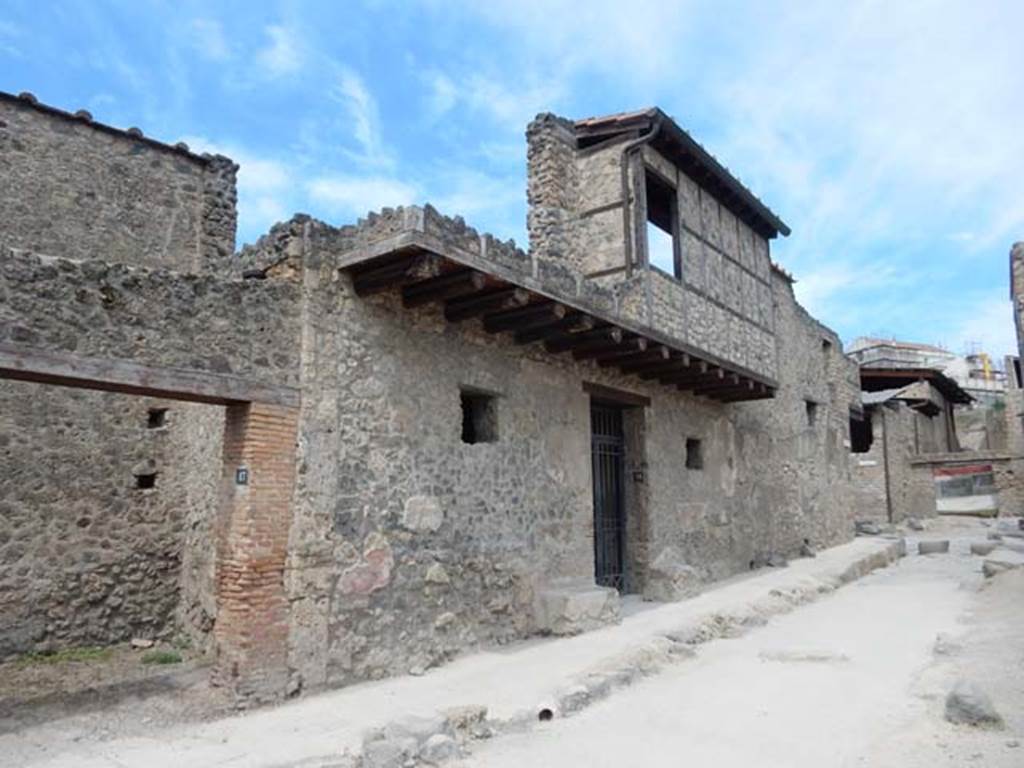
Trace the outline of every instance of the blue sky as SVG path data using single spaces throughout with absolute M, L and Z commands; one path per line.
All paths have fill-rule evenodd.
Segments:
M 478 227 L 525 244 L 525 124 L 540 110 L 578 118 L 658 104 L 779 213 L 794 233 L 773 243 L 773 257 L 796 276 L 799 300 L 847 340 L 869 333 L 943 344 L 957 352 L 974 340 L 1000 355 L 1014 347 L 1007 283 L 1007 255 L 1012 241 L 1024 239 L 1024 2 L 1003 2 L 632 2 L 537 0 L 279 3 L 225 2 L 0 2 L 0 90 L 34 92 L 42 101 L 72 110 L 84 107 L 105 123 L 140 127 L 150 136 L 226 153 L 240 162 L 240 242 L 253 240 L 274 222 L 301 210 L 340 225 L 380 206 L 425 201 Z

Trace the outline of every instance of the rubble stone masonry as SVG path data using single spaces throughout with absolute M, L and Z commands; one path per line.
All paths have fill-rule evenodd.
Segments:
M 719 579 L 764 563 L 772 553 L 795 557 L 805 542 L 822 548 L 853 536 L 847 414 L 858 402 L 857 369 L 842 356 L 839 339 L 796 304 L 790 278 L 771 265 L 767 243 L 677 171 L 681 218 L 694 217 L 681 281 L 646 268 L 591 278 L 595 262 L 624 264 L 620 146 L 577 152 L 568 120 L 545 116 L 529 127 L 530 253 L 426 208 L 388 209 L 341 228 L 298 215 L 228 261 L 233 245 L 234 167 L 7 96 L 0 101 L 0 167 L 21 177 L 25 196 L 0 194 L 0 344 L 233 377 L 300 390 L 297 405 L 188 405 L 6 382 L 0 388 L 0 512 L 0 654 L 182 631 L 217 650 L 216 678 L 245 702 L 429 668 L 469 649 L 510 642 L 551 628 L 540 619 L 544 594 L 594 590 L 590 391 L 595 385 L 626 394 L 627 592 L 642 592 L 649 565 L 668 549 L 682 556 L 699 581 Z M 406 308 L 396 290 L 358 297 L 346 268 L 415 236 L 431 250 L 668 343 L 678 343 L 773 386 L 774 399 L 723 403 L 485 331 L 479 319 L 449 323 L 439 305 Z M 462 392 L 491 397 L 492 435 L 473 444 L 462 440 Z M 702 463 L 687 466 L 686 442 L 700 443 Z M 151 413 L 164 407 L 166 421 L 151 428 Z M 138 474 L 155 474 L 154 487 L 139 487 Z M 241 280 L 242 266 L 265 278 Z M 600 612 L 614 621 L 614 602 Z

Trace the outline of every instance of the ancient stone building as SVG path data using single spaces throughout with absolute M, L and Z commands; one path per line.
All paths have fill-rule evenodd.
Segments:
M 1023 440 L 1019 429 L 1020 397 L 1016 364 L 1008 358 L 1005 393 L 997 405 L 978 412 L 969 410 L 976 398 L 941 369 L 947 362 L 936 355 L 935 367 L 921 366 L 917 352 L 949 354 L 926 345 L 885 343 L 886 347 L 913 351 L 914 357 L 880 359 L 855 353 L 849 357 L 861 359 L 860 374 L 863 413 L 851 417 L 854 503 L 862 519 L 892 523 L 944 514 L 1019 516 L 1024 508 L 1018 478 L 1024 469 Z M 960 419 L 981 413 L 984 437 L 980 445 L 965 446 L 960 438 Z
M 886 522 L 902 522 L 909 518 L 933 517 L 936 513 L 936 487 L 928 457 L 943 456 L 960 451 L 955 424 L 954 404 L 970 404 L 972 398 L 957 383 L 936 369 L 902 365 L 890 361 L 887 365 L 875 362 L 861 366 L 860 373 L 864 411 L 862 417 L 851 419 L 851 433 L 855 504 L 862 519 Z
M 214 648 L 216 680 L 249 701 L 427 668 L 469 649 L 545 633 L 575 632 L 617 620 L 622 595 L 676 599 L 715 579 L 853 536 L 848 415 L 860 407 L 856 366 L 844 359 L 839 339 L 795 303 L 791 279 L 770 261 L 769 240 L 789 231 L 778 217 L 658 109 L 578 122 L 542 114 L 527 128 L 530 251 L 525 252 L 426 207 L 388 209 L 341 228 L 300 215 L 275 227 L 255 245 L 234 253 L 234 165 L 38 104 L 31 96 L 0 98 L 0 172 L 18 182 L 0 189 L 0 373 L 10 379 L 0 391 L 0 564 L 0 652 L 10 654 L 48 644 L 119 641 L 139 632 L 188 634 Z

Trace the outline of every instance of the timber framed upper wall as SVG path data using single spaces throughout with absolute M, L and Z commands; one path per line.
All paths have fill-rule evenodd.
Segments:
M 144 136 L 138 128 L 123 130 L 95 121 L 85 109 L 72 113 L 39 103 L 32 94 L 11 95 L 0 91 L 0 178 L 0 220 L 4 221 L 3 244 L 13 248 L 76 259 L 94 259 L 190 272 L 219 272 L 227 267 L 236 245 L 236 164 L 224 156 L 194 154 L 185 144 L 169 145 Z
M 784 223 L 662 111 L 655 109 L 574 122 L 551 114 L 540 114 L 528 127 L 528 226 L 532 256 L 539 261 L 557 262 L 591 282 L 618 290 L 629 313 L 697 350 L 770 379 L 778 378 L 770 239 L 790 232 Z M 652 257 L 652 225 L 670 237 L 671 252 L 660 261 Z
M 673 162 L 700 186 L 706 189 L 743 221 L 764 237 L 788 236 L 791 232 L 788 226 L 699 143 L 659 108 L 650 109 L 574 121 L 574 131 L 578 148 L 584 149 L 610 141 L 614 142 L 624 135 L 634 139 L 651 133 L 650 145 Z

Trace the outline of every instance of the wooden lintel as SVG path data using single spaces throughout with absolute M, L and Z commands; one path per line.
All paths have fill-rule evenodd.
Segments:
M 646 396 L 590 382 L 584 381 L 582 384 L 583 390 L 597 400 L 635 406 L 650 407 L 651 399 Z
M 477 294 L 458 299 L 446 301 L 444 315 L 449 321 L 458 322 L 490 312 L 524 306 L 529 301 L 530 295 L 527 290 L 520 288 L 508 287 L 482 294 Z
M 517 331 L 513 337 L 516 344 L 527 344 L 559 337 L 566 333 L 576 331 L 582 332 L 592 330 L 597 323 L 592 316 L 576 312 L 568 314 L 564 318 L 543 326 Z
M 152 397 L 221 405 L 254 402 L 293 407 L 299 406 L 300 396 L 299 389 L 255 381 L 241 376 L 188 369 L 156 367 L 125 360 L 78 355 L 69 353 L 40 350 L 19 345 L 0 343 L 0 378 Z
M 549 353 L 557 354 L 568 351 L 578 347 L 593 348 L 618 345 L 622 342 L 623 334 L 622 329 L 612 326 L 606 326 L 590 330 L 563 335 L 545 342 L 545 347 Z
M 406 257 L 379 267 L 361 272 L 353 278 L 353 285 L 357 295 L 363 297 L 412 282 L 438 276 L 441 258 L 433 254 L 422 253 L 410 257 Z
M 463 269 L 446 273 L 404 286 L 402 290 L 402 300 L 405 307 L 412 308 L 436 301 L 445 300 L 477 292 L 484 288 L 486 281 L 486 276 L 481 272 L 470 269 Z
M 484 329 L 492 333 L 521 330 L 550 324 L 564 318 L 567 312 L 566 306 L 553 301 L 545 300 L 540 302 L 530 303 L 524 306 L 487 314 L 484 318 Z

